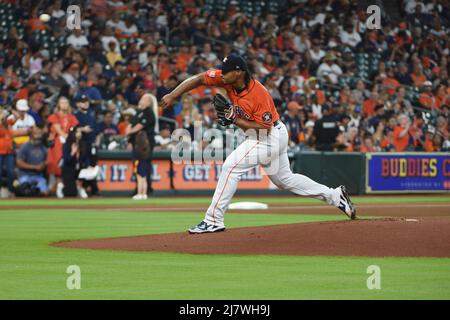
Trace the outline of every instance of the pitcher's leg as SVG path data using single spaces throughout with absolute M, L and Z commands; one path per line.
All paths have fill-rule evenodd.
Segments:
M 326 202 L 331 205 L 338 206 L 339 204 L 340 192 L 338 188 L 334 189 L 318 183 L 306 176 L 299 174 L 294 174 L 291 170 L 287 153 L 282 153 L 279 157 L 279 169 L 277 174 L 269 175 L 269 177 L 274 184 L 281 189 L 288 190 L 298 195 L 317 198 Z
M 229 155 L 223 164 L 222 169 L 211 204 L 208 209 L 205 216 L 205 221 L 210 224 L 220 226 L 224 226 L 224 214 L 228 207 L 237 188 L 240 176 L 257 166 L 257 147 L 259 143 L 258 141 L 248 140 L 243 142 L 240 146 Z
M 283 123 L 275 128 L 271 133 L 276 146 L 277 141 L 279 153 L 272 158 L 270 163 L 272 171 L 268 174 L 271 181 L 281 189 L 289 190 L 298 195 L 316 198 L 325 201 L 329 204 L 337 207 L 351 219 L 356 219 L 356 210 L 348 195 L 344 185 L 334 189 L 318 183 L 306 176 L 299 174 L 294 174 L 291 170 L 287 153 L 288 139 L 288 133 Z

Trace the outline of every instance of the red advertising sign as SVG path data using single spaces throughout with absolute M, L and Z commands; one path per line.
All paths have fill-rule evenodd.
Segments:
M 174 187 L 178 190 L 204 190 L 215 189 L 222 167 L 222 163 L 216 162 L 211 163 L 193 164 L 173 164 L 175 173 L 174 178 Z M 267 175 L 264 175 L 260 166 L 257 166 L 242 176 L 239 185 L 239 189 L 269 189 L 269 179 Z
M 100 168 L 99 178 L 97 178 L 98 186 L 101 191 L 133 191 L 136 187 L 136 181 L 134 173 L 134 167 L 131 160 L 99 160 L 98 164 Z M 170 169 L 170 161 L 166 160 L 152 160 L 153 167 L 152 186 L 155 190 L 170 190 L 170 177 L 169 173 Z
M 211 163 L 189 164 L 173 164 L 173 182 L 175 190 L 214 190 L 216 186 L 222 167 L 222 163 L 216 162 Z M 133 191 L 136 187 L 136 182 L 134 172 L 134 167 L 131 160 L 111 160 L 99 160 L 100 173 L 98 179 L 98 185 L 100 190 L 105 191 Z M 170 160 L 153 160 L 152 186 L 154 190 L 170 190 Z M 239 185 L 239 189 L 268 189 L 270 184 L 268 176 L 264 174 L 261 168 L 257 166 L 242 176 Z

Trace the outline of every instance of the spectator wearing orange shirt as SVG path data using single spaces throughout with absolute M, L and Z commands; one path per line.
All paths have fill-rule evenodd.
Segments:
M 304 86 L 304 90 L 306 97 L 310 94 L 315 94 L 317 98 L 317 103 L 321 105 L 323 105 L 326 101 L 326 99 L 324 91 L 320 89 L 320 85 L 319 85 L 316 77 L 310 77 L 306 82 Z
M 344 104 L 348 104 L 351 96 L 351 91 L 349 86 L 347 85 L 346 85 L 341 88 L 339 96 L 339 101 L 341 105 Z
M 13 195 L 14 165 L 14 161 L 13 138 L 13 131 L 8 124 L 6 118 L 6 111 L 0 108 L 0 177 L 2 177 L 3 170 L 3 166 L 6 165 L 7 179 L 7 185 L 9 193 Z
M 27 26 L 33 31 L 41 30 L 45 30 L 46 28 L 46 24 L 42 21 L 39 18 L 38 13 L 39 5 L 35 5 L 37 6 L 34 6 L 31 13 L 31 17 L 27 22 Z
M 276 39 L 277 48 L 280 50 L 296 50 L 293 39 L 292 38 L 290 30 L 286 27 L 278 36 Z M 305 41 L 309 41 L 307 39 L 308 37 L 306 33 L 302 34 L 302 35 Z
M 427 152 L 434 152 L 435 150 L 434 144 L 433 143 L 433 139 L 435 132 L 434 128 L 430 128 L 432 127 L 428 128 L 425 134 L 425 140 L 423 146 L 424 151 Z
M 210 98 L 214 96 L 217 92 L 218 91 L 214 88 L 209 87 L 205 86 L 200 86 L 188 92 L 197 100 L 201 100 L 205 98 Z
M 401 114 L 398 118 L 398 124 L 394 130 L 394 145 L 397 152 L 405 151 L 406 149 L 411 148 L 414 144 L 414 139 L 410 132 L 411 124 L 410 120 L 407 115 Z
M 375 152 L 376 150 L 374 145 L 372 136 L 370 135 L 366 135 L 363 140 L 363 143 L 361 147 L 360 152 L 366 153 L 369 152 Z
M 50 186 L 50 190 L 60 182 L 62 181 L 61 176 L 62 172 L 61 171 L 60 162 L 63 155 L 63 146 L 68 136 L 70 129 L 78 124 L 77 118 L 72 114 L 70 104 L 67 98 L 62 96 L 58 100 L 56 107 L 56 112 L 50 115 L 48 119 L 49 124 L 51 124 L 49 140 L 53 141 L 53 145 L 48 150 L 48 165 L 47 170 L 49 174 L 55 178 L 56 182 L 54 186 Z M 58 190 L 60 194 L 63 190 Z
M 36 90 L 37 85 L 37 81 L 34 79 L 32 78 L 28 80 L 27 84 L 16 93 L 15 98 L 15 99 L 19 100 L 20 99 L 28 99 L 32 93 Z
M 425 131 L 423 135 L 423 136 L 417 138 L 416 141 L 417 146 L 416 149 L 417 151 L 434 152 L 435 148 L 433 144 L 433 138 L 435 134 L 435 130 L 432 126 L 428 126 Z
M 299 69 L 299 73 L 304 79 L 308 79 L 312 77 L 310 77 L 309 66 L 305 61 L 301 60 L 298 65 Z
M 388 76 L 383 80 L 382 85 L 386 88 L 389 95 L 392 96 L 395 94 L 396 90 L 400 85 L 399 81 L 396 80 L 393 68 L 387 68 L 386 75 Z
M 436 100 L 433 94 L 432 89 L 432 85 L 431 81 L 425 81 L 423 84 L 422 89 L 422 93 L 420 94 L 419 101 L 421 107 L 428 109 L 432 109 L 436 107 Z
M 416 152 L 417 151 L 422 151 L 423 149 L 423 142 L 425 138 L 425 124 L 422 112 L 417 112 L 414 117 L 414 120 L 412 125 L 411 126 L 409 131 L 414 140 L 414 144 Z
M 130 119 L 134 116 L 136 115 L 136 110 L 130 107 L 122 112 L 121 117 L 121 118 L 118 124 L 119 134 L 123 136 L 126 134 L 126 130 L 130 123 Z
M 129 59 L 129 63 L 127 67 L 127 72 L 128 70 L 129 74 L 135 75 L 139 73 L 141 71 L 141 67 L 138 60 L 138 57 L 132 57 Z
M 101 17 L 105 19 L 107 17 L 108 11 L 108 4 L 106 0 L 92 0 L 90 6 L 90 8 L 95 15 Z
M 159 79 L 162 84 L 163 82 L 170 78 L 171 72 L 170 66 L 169 55 L 165 52 L 161 52 L 159 56 L 157 68 L 158 68 Z
M 363 102 L 363 113 L 364 117 L 369 117 L 375 114 L 375 107 L 378 103 L 378 99 L 379 95 L 377 91 L 375 90 L 374 89 L 371 93 L 370 97 Z
M 176 67 L 182 72 L 186 72 L 188 67 L 188 65 L 192 57 L 192 55 L 189 51 L 189 50 L 188 46 L 181 46 L 180 51 L 177 57 L 176 62 Z
M 383 151 L 391 152 L 395 151 L 395 147 L 394 142 L 395 141 L 394 136 L 393 130 L 389 127 L 386 127 L 384 130 L 384 136 L 381 141 L 380 143 L 380 147 L 382 150 Z
M 419 63 L 415 63 L 413 68 L 413 72 L 411 74 L 411 78 L 413 81 L 414 86 L 418 87 L 418 88 L 422 86 L 427 80 L 427 79 L 423 72 L 423 67 Z
M 41 30 L 45 30 L 46 27 L 44 23 L 37 17 L 29 19 L 27 24 L 31 29 L 33 31 Z

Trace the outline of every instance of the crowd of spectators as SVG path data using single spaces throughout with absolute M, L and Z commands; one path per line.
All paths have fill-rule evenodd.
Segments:
M 251 1 L 219 0 L 150 1 L 144 0 L 36 1 L 6 0 L 0 4 L 0 167 L 5 166 L 9 189 L 12 193 L 12 171 L 17 163 L 19 170 L 31 170 L 34 176 L 49 175 L 51 183 L 40 192 L 56 191 L 61 175 L 64 144 L 74 127 L 81 134 L 86 146 L 112 150 L 129 148 L 125 131 L 136 112 L 139 99 L 145 93 L 150 93 L 159 99 L 189 76 L 218 66 L 226 55 L 235 51 L 246 58 L 255 78 L 262 82 L 270 92 L 283 121 L 289 127 L 290 147 L 295 150 L 307 149 L 368 152 L 381 151 L 448 151 L 450 147 L 448 127 L 450 117 L 449 44 L 449 2 L 441 0 L 421 1 L 411 0 L 395 1 L 401 19 L 394 19 L 382 8 L 381 29 L 368 29 L 366 9 L 355 0 L 311 0 Z M 155 138 L 156 150 L 171 148 L 170 133 L 176 127 L 186 128 L 193 134 L 195 121 L 200 121 L 205 128 L 217 127 L 211 102 L 217 88 L 201 87 L 183 96 L 175 106 L 160 112 L 160 132 Z M 28 163 L 25 150 L 35 148 L 36 136 L 43 136 L 43 144 L 39 146 L 46 155 L 45 164 L 37 158 Z M 65 10 L 74 3 L 81 8 L 81 29 L 69 29 L 67 21 L 74 18 Z M 52 17 L 45 23 L 38 18 L 44 12 Z M 193 148 L 206 145 L 204 141 L 194 141 Z

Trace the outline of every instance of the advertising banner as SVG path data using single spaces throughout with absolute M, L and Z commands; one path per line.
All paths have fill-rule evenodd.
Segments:
M 366 192 L 369 193 L 429 192 L 450 192 L 450 153 L 368 153 L 366 156 Z
M 175 190 L 214 190 L 216 186 L 222 167 L 222 163 L 216 162 L 211 163 L 189 164 L 173 164 L 173 184 Z M 134 172 L 134 166 L 131 160 L 127 159 L 116 160 L 104 159 L 98 162 L 100 169 L 100 173 L 98 179 L 98 186 L 101 191 L 133 191 L 136 187 L 136 182 Z M 158 191 L 171 189 L 170 178 L 171 180 L 170 160 L 153 160 L 152 188 Z M 263 174 L 261 167 L 257 167 L 243 175 L 239 184 L 239 189 L 269 189 L 270 183 L 269 178 Z
M 211 163 L 193 164 L 174 164 L 174 186 L 176 190 L 214 190 L 220 175 L 222 167 L 222 163 L 216 162 Z M 269 179 L 267 175 L 264 175 L 260 166 L 257 166 L 242 176 L 239 185 L 239 189 L 269 189 Z
M 98 165 L 100 168 L 100 172 L 97 180 L 99 189 L 102 191 L 133 191 L 136 187 L 136 181 L 134 173 L 134 165 L 131 160 L 105 160 L 98 160 Z M 170 160 L 152 160 L 153 167 L 152 184 L 153 189 L 158 190 L 170 190 Z

